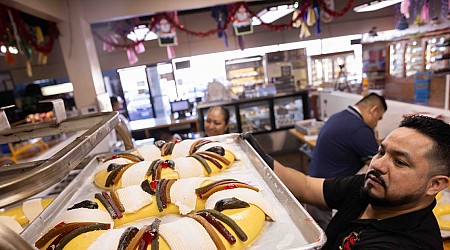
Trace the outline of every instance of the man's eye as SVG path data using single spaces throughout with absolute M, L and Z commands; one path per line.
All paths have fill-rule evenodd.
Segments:
M 395 164 L 405 166 L 403 165 L 408 165 L 406 163 L 401 160 L 397 159 L 394 159 Z

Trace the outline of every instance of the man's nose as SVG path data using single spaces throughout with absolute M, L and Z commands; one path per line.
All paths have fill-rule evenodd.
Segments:
M 371 168 L 376 170 L 380 172 L 381 173 L 386 173 L 388 167 L 389 157 L 385 155 L 384 155 L 380 157 L 374 157 L 371 162 L 370 165 Z

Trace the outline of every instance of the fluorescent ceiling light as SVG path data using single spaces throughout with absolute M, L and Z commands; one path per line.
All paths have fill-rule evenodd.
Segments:
M 355 7 L 354 10 L 356 12 L 366 12 L 378 10 L 395 4 L 402 2 L 402 0 L 376 0 L 378 1 L 374 1 Z
M 144 25 L 141 25 L 137 27 L 127 35 L 127 38 L 133 41 L 139 41 L 146 40 L 144 41 L 154 40 L 158 38 L 157 34 L 152 31 L 148 30 L 150 29 Z
M 228 61 L 225 62 L 226 65 L 236 64 L 239 63 L 243 63 L 255 61 L 259 61 L 263 58 L 261 56 L 258 56 L 254 57 L 244 58 L 236 59 L 232 59 Z
M 265 23 L 271 23 L 293 12 L 295 10 L 294 9 L 293 5 L 279 5 L 281 6 L 276 6 L 268 8 L 265 8 L 258 13 L 257 16 Z M 252 21 L 252 25 L 254 26 L 262 24 L 261 23 L 261 22 L 257 17 L 253 17 Z

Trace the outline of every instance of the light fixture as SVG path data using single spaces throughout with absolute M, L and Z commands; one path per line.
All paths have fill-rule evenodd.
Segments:
M 156 40 L 158 37 L 156 33 L 152 31 L 150 31 L 148 27 L 145 25 L 139 25 L 132 31 L 127 35 L 127 38 L 133 41 L 141 41 L 143 40 L 147 41 L 152 40 Z
M 402 2 L 402 0 L 378 0 L 376 1 L 372 1 L 368 3 L 355 7 L 354 10 L 356 12 L 366 12 L 378 10 L 395 4 Z
M 293 5 L 279 5 L 281 6 L 277 6 L 266 8 L 265 8 L 259 12 L 258 12 L 257 16 L 260 18 L 258 19 L 255 15 L 252 20 L 252 24 L 253 26 L 260 25 L 261 23 L 260 19 L 265 23 L 271 23 L 293 12 L 295 10 L 294 9 Z

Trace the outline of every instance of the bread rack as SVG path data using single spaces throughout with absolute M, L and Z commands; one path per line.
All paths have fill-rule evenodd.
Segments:
M 103 112 L 67 118 L 66 115 L 63 101 L 60 99 L 45 101 L 43 102 L 52 102 L 54 117 L 51 121 L 32 124 L 26 124 L 11 128 L 4 110 L 13 106 L 4 107 L 0 109 L 0 144 L 4 144 L 12 142 L 18 142 L 30 139 L 42 137 L 86 130 L 84 133 L 52 156 L 44 160 L 14 164 L 2 167 L 0 167 L 0 208 L 7 206 L 30 197 L 39 193 L 59 182 L 65 177 L 114 129 L 120 134 L 125 142 L 126 149 L 130 149 L 131 141 L 131 137 L 126 129 L 119 121 L 118 112 Z

